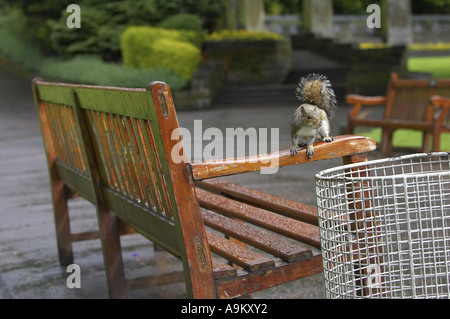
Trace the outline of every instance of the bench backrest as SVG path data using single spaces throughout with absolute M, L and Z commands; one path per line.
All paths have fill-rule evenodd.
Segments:
M 428 120 L 430 115 L 429 102 L 430 97 L 441 92 L 442 96 L 450 96 L 450 80 L 438 80 L 416 79 L 399 79 L 397 74 L 392 74 L 388 87 L 387 94 L 387 105 L 384 116 L 385 119 L 392 119 L 418 121 Z
M 186 276 L 200 276 L 206 274 L 208 280 L 212 275 L 210 254 L 189 168 L 186 162 L 179 164 L 173 162 L 170 155 L 174 145 L 180 142 L 171 140 L 172 131 L 179 127 L 169 87 L 162 82 L 154 82 L 146 89 L 129 89 L 48 83 L 40 80 L 34 80 L 35 97 L 41 123 L 50 171 L 55 170 L 59 178 L 64 180 L 67 185 L 95 204 L 105 206 L 107 210 L 114 212 L 130 226 L 183 261 Z M 186 259 L 188 254 L 198 262 L 192 264 Z

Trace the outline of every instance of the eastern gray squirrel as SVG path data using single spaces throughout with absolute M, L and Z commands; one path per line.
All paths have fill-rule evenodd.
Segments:
M 294 113 L 291 123 L 291 134 L 292 146 L 290 149 L 291 156 L 297 154 L 298 148 L 306 145 L 307 149 L 306 153 L 309 158 L 312 158 L 314 154 L 313 144 L 317 141 L 331 142 L 333 139 L 330 135 L 330 128 L 329 119 L 331 119 L 335 112 L 337 103 L 335 95 L 330 82 L 326 76 L 318 74 L 311 74 L 301 79 L 296 90 L 296 96 L 303 104 L 298 107 Z

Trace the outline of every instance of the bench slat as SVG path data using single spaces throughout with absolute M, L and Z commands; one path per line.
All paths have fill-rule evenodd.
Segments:
M 233 242 L 219 236 L 211 232 L 207 231 L 207 239 L 211 249 L 211 251 L 250 272 L 258 271 L 267 269 L 275 267 L 275 262 L 272 260 L 255 252 L 249 250 Z
M 314 225 L 318 226 L 318 220 L 317 209 L 312 206 L 265 193 L 239 185 L 230 183 L 226 181 L 218 179 L 213 179 L 204 181 L 196 182 L 196 185 L 209 190 L 213 190 L 227 195 L 233 198 L 258 207 L 265 209 Z
M 255 228 L 218 214 L 202 209 L 203 220 L 206 225 L 212 228 L 252 246 L 262 250 L 275 256 L 282 259 L 287 262 L 292 262 L 310 257 L 312 256 L 312 252 L 297 244 L 291 242 L 282 237 L 274 235 L 265 231 Z
M 215 279 L 226 279 L 233 278 L 237 276 L 237 269 L 216 258 L 212 257 L 212 262 L 214 274 Z
M 433 130 L 433 122 L 425 121 L 419 122 L 421 121 L 394 120 L 396 119 L 386 120 L 381 119 L 361 118 L 356 118 L 351 120 L 357 124 L 355 125 L 362 126 L 373 126 L 385 128 L 403 128 L 407 129 L 428 130 Z
M 198 200 L 201 207 L 249 222 L 269 230 L 316 247 L 320 247 L 320 239 L 318 227 L 299 221 L 275 214 L 265 210 L 243 203 L 197 188 L 196 191 Z

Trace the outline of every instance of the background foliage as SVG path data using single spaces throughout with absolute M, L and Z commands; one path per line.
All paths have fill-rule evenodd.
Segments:
M 28 70 L 43 72 L 42 75 L 57 78 L 58 74 L 70 76 L 72 81 L 99 84 L 114 82 L 120 83 L 121 78 L 129 77 L 125 81 L 131 86 L 141 86 L 144 80 L 148 79 L 149 72 L 159 72 L 158 76 L 176 83 L 179 88 L 187 85 L 188 81 L 170 68 L 148 68 L 140 69 L 122 65 L 122 53 L 120 43 L 120 35 L 128 26 L 150 26 L 171 29 L 193 31 L 184 33 L 186 39 L 200 49 L 204 35 L 220 30 L 223 25 L 224 1 L 230 0 L 79 0 L 75 1 L 82 9 L 81 19 L 82 31 L 65 27 L 68 14 L 65 9 L 74 0 L 0 0 L 0 57 L 6 57 Z M 264 0 L 267 14 L 301 14 L 302 10 L 303 0 Z M 412 0 L 413 13 L 418 14 L 423 13 L 450 14 L 450 0 Z M 379 3 L 381 0 L 333 0 L 335 14 L 365 14 L 366 7 L 372 3 Z M 79 77 L 72 69 L 79 70 Z
M 72 0 L 0 0 L 0 6 L 5 4 L 20 9 L 27 32 L 27 40 L 37 46 L 45 55 L 62 55 L 66 57 L 81 53 L 100 53 L 106 60 L 117 60 L 120 56 L 119 34 L 128 26 L 137 25 L 156 25 L 167 18 L 180 13 L 191 13 L 196 15 L 202 29 L 209 30 L 213 28 L 216 19 L 221 12 L 220 1 L 215 0 L 81 0 L 76 2 L 82 10 L 82 16 L 81 20 L 83 32 L 79 32 L 75 29 L 68 29 L 65 22 L 69 14 L 65 10 Z M 199 24 L 185 15 L 185 26 L 198 29 Z M 174 22 L 167 22 L 173 25 Z
M 155 68 L 159 66 L 171 70 L 186 80 L 190 80 L 194 71 L 197 69 L 201 59 L 201 51 L 195 44 L 195 34 L 193 31 L 177 30 L 173 30 L 144 26 L 129 27 L 121 34 L 121 46 L 124 64 L 128 66 L 142 68 Z

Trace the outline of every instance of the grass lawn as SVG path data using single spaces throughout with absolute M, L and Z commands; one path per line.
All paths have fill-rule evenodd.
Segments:
M 423 72 L 432 73 L 435 79 L 446 78 L 450 78 L 450 56 L 446 56 L 442 57 L 416 57 L 408 59 L 408 67 L 409 71 L 414 72 Z
M 414 130 L 403 129 L 399 129 L 394 132 L 393 139 L 393 146 L 395 147 L 422 148 L 422 132 Z M 358 134 L 372 138 L 377 144 L 381 142 L 381 128 L 376 128 L 370 131 L 358 133 Z M 440 147 L 440 151 L 450 151 L 450 133 L 443 133 L 441 136 Z

